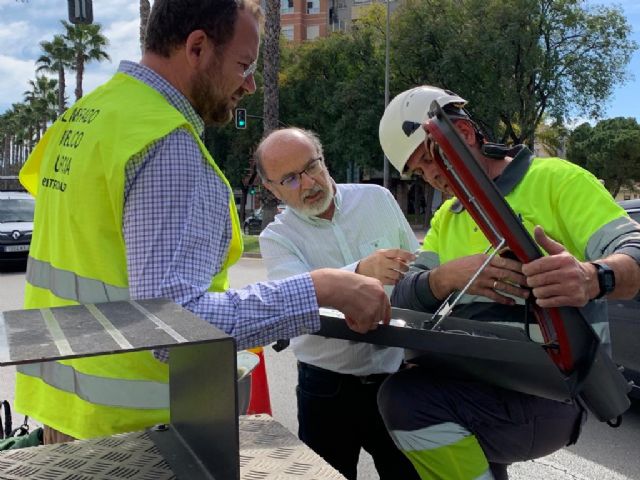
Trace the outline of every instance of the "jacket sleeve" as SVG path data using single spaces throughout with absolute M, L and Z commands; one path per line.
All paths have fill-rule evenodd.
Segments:
M 429 284 L 429 280 L 430 270 L 437 265 L 437 256 L 432 252 L 422 251 L 412 266 L 410 270 L 398 283 L 393 290 L 391 298 L 391 304 L 395 307 L 427 312 L 433 312 L 440 305 L 441 301 L 434 296 Z

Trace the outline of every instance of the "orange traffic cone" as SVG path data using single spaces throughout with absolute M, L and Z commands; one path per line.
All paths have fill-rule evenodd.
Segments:
M 264 357 L 263 348 L 260 347 L 248 350 L 259 356 L 260 361 L 251 374 L 251 389 L 249 405 L 247 412 L 248 415 L 266 413 L 264 414 L 272 415 L 268 383 L 267 379 L 265 358 Z

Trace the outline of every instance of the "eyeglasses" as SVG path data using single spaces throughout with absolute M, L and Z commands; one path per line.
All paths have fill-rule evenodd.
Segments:
M 254 74 L 257 69 L 257 60 L 253 61 L 246 69 L 245 68 L 242 74 L 243 79 L 245 79 Z
M 322 170 L 323 163 L 322 162 L 322 157 L 317 157 L 310 160 L 310 161 L 304 169 L 299 172 L 289 174 L 283 178 L 279 182 L 275 182 L 269 179 L 265 179 L 270 183 L 278 183 L 283 186 L 292 190 L 299 188 L 301 180 L 301 176 L 304 174 L 311 177 L 318 175 Z
M 241 62 L 237 62 L 242 68 L 243 69 L 242 74 L 242 78 L 246 80 L 247 78 L 256 72 L 257 68 L 257 59 L 254 61 L 245 68 L 246 63 Z M 213 39 L 214 37 L 210 35 L 205 31 L 205 34 L 209 40 L 215 43 Z

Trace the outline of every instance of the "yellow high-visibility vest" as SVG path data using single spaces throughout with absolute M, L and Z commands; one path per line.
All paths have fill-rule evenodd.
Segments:
M 228 288 L 227 270 L 242 254 L 242 236 L 234 199 L 229 183 L 210 155 L 191 124 L 153 88 L 125 74 L 117 73 L 111 80 L 76 103 L 50 127 L 27 161 L 20 173 L 20 181 L 36 199 L 34 230 L 28 263 L 25 308 L 38 308 L 129 299 L 126 251 L 122 229 L 124 201 L 125 167 L 130 158 L 175 129 L 182 127 L 190 131 L 207 161 L 228 187 L 232 237 L 222 269 L 212 280 L 210 291 L 222 291 Z M 169 421 L 168 367 L 147 351 L 23 366 L 18 369 L 16 392 L 16 409 L 49 426 L 74 437 L 82 439 L 141 429 L 152 425 Z
M 589 172 L 567 161 L 555 157 L 549 158 L 533 158 L 526 174 L 512 190 L 506 194 L 505 198 L 531 236 L 536 225 L 543 225 L 547 235 L 559 242 L 577 259 L 583 261 L 587 258 L 586 250 L 589 242 L 594 234 L 605 225 L 624 215 L 624 210 L 618 205 L 611 201 L 611 196 L 603 185 Z M 466 256 L 485 252 L 490 245 L 489 241 L 466 210 L 454 214 L 450 209 L 457 199 L 453 198 L 448 200 L 439 208 L 431 222 L 431 227 L 423 242 L 423 250 L 437 253 L 440 264 Z M 583 203 L 581 199 L 590 199 L 590 204 Z

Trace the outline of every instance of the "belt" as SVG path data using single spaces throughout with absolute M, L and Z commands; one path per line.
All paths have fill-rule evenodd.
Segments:
M 339 376 L 355 380 L 360 382 L 361 384 L 366 385 L 380 384 L 391 374 L 387 373 L 380 373 L 372 374 L 361 376 L 336 372 L 319 367 L 306 363 L 298 361 L 299 368 L 306 369 L 314 371 L 327 375 L 332 375 Z
M 379 373 L 377 374 L 372 374 L 364 376 L 353 376 L 356 378 L 364 385 L 375 384 L 379 384 L 383 382 L 390 374 L 386 373 Z

